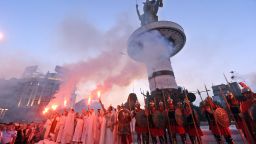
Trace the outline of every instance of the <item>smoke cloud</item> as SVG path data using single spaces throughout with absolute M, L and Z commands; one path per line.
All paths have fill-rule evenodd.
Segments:
M 137 38 L 136 39 L 133 44 L 131 44 L 129 50 L 128 48 L 128 53 L 135 59 L 142 62 L 147 65 L 149 75 L 153 73 L 156 69 L 161 69 L 162 66 L 166 68 L 170 67 L 170 65 L 169 61 L 170 57 L 174 51 L 173 43 L 169 41 L 161 35 L 158 31 L 154 30 L 154 31 L 147 32 L 145 33 L 141 36 Z
M 255 93 L 256 89 L 256 73 L 240 74 L 236 72 L 234 72 L 232 77 L 234 81 L 243 82 L 245 82 Z
M 62 36 L 61 45 L 67 45 L 63 50 L 69 51 L 75 53 L 93 53 L 97 56 L 93 57 L 85 58 L 86 60 L 64 65 L 65 70 L 64 81 L 59 90 L 55 96 L 56 98 L 51 101 L 49 105 L 56 103 L 62 105 L 64 99 L 68 100 L 70 96 L 73 92 L 76 86 L 81 86 L 83 82 L 85 84 L 91 83 L 87 87 L 93 87 L 87 91 L 86 95 L 80 94 L 80 98 L 88 98 L 89 96 L 96 97 L 97 91 L 101 91 L 103 100 L 108 100 L 114 102 L 116 102 L 112 100 L 118 100 L 119 98 L 112 95 L 111 97 L 107 97 L 111 92 L 114 86 L 120 87 L 120 92 L 124 88 L 130 85 L 132 81 L 136 79 L 140 79 L 145 77 L 145 71 L 144 66 L 137 63 L 131 60 L 124 52 L 127 47 L 127 41 L 133 29 L 126 21 L 128 20 L 120 19 L 115 26 L 108 30 L 109 31 L 104 32 L 96 28 L 90 23 L 74 19 L 69 20 L 65 20 L 61 27 L 60 31 Z M 78 87 L 78 91 L 84 88 L 82 87 Z M 125 96 L 129 94 L 124 94 Z
M 1 48 L 0 55 L 0 66 L 1 64 L 0 73 L 0 78 L 9 79 L 15 77 L 19 77 L 21 76 L 23 72 L 25 67 L 30 66 L 35 64 L 39 64 L 39 61 L 35 60 L 34 58 L 23 52 L 22 51 L 10 52 L 7 51 L 8 48 Z
M 249 78 L 248 77 L 249 85 L 251 85 L 251 87 L 254 91 L 255 93 L 256 89 L 256 73 L 252 73 L 254 74 L 251 74 Z

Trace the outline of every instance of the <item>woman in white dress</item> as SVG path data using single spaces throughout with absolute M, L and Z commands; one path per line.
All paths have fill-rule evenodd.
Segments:
M 113 129 L 114 131 L 115 117 L 113 111 L 112 113 L 113 107 L 111 106 L 110 105 L 107 111 L 104 107 L 104 106 L 100 100 L 100 103 L 104 112 L 104 116 L 102 124 L 101 129 L 100 144 L 113 144 L 114 142 Z
M 53 119 L 52 116 L 49 116 L 49 117 L 45 123 L 44 126 L 45 131 L 44 134 L 44 139 L 48 139 L 49 138 L 50 130 L 52 123 Z
M 67 115 L 67 111 L 63 111 L 65 112 L 61 115 L 60 120 L 58 126 L 59 124 L 59 130 L 57 134 L 57 137 L 56 142 L 59 143 L 61 142 L 61 140 L 63 133 L 65 123 Z
M 74 131 L 75 121 L 74 122 L 75 118 L 75 114 L 74 109 L 70 109 L 70 111 L 69 111 L 67 116 L 66 119 L 65 123 L 62 137 L 61 142 L 63 144 L 69 144 L 71 143 Z
M 95 123 L 95 129 L 94 134 L 95 142 L 93 143 L 98 144 L 99 144 L 100 139 L 101 127 L 102 122 L 103 118 L 102 113 L 101 114 L 100 109 L 98 109 L 97 115 L 95 117 L 95 121 L 96 125 Z
M 87 136 L 87 130 L 88 124 L 87 126 L 88 122 L 88 115 L 89 115 L 87 111 L 85 110 L 83 110 L 82 114 L 83 112 L 83 127 L 81 140 L 83 144 L 86 144 Z
M 83 120 L 83 116 L 78 114 L 77 112 L 76 117 L 76 124 L 75 131 L 73 137 L 73 143 L 76 144 L 81 143 L 81 139 L 83 130 L 83 122 L 84 124 Z

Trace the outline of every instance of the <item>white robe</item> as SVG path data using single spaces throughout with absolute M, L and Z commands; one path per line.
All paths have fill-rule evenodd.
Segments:
M 87 130 L 87 128 L 88 124 L 87 126 L 88 122 L 88 116 L 84 116 L 83 119 L 83 123 L 84 121 L 83 125 L 83 129 L 82 136 L 81 140 L 83 144 L 86 144 L 87 136 L 87 132 L 86 134 Z
M 67 116 L 66 119 L 65 123 L 62 137 L 61 142 L 62 144 L 71 143 L 73 135 L 74 130 L 74 126 L 75 112 L 72 112 L 70 111 Z
M 51 140 L 56 141 L 57 135 L 60 127 L 59 126 L 60 117 L 58 116 L 54 119 L 57 121 L 56 124 L 54 131 L 55 132 L 50 132 Z M 54 120 L 53 119 L 53 121 L 54 121 Z M 53 126 L 53 123 L 52 124 Z
M 77 118 L 76 121 L 77 121 L 74 134 L 73 136 L 73 140 L 71 141 L 77 142 L 81 142 L 81 138 L 83 129 L 83 119 L 79 118 Z
M 113 118 L 115 117 L 113 113 L 109 113 L 105 115 L 102 122 L 101 133 L 100 140 L 100 144 L 114 144 L 114 139 L 113 128 L 112 130 L 109 126 L 114 123 L 115 119 Z
M 87 132 L 87 137 L 86 144 L 94 144 L 95 137 L 94 136 L 94 132 L 96 127 L 95 126 L 96 122 L 95 124 L 95 113 L 93 113 L 89 116 L 88 120 L 86 134 Z
M 48 137 L 49 135 L 52 122 L 52 119 L 47 119 L 47 120 L 44 126 L 45 130 L 44 137 L 44 139 L 48 139 Z
M 67 116 L 63 115 L 60 117 L 60 121 L 58 122 L 59 128 L 59 130 L 57 136 L 56 142 L 60 143 L 61 142 L 61 138 L 62 138 L 64 128 L 66 117 Z
M 99 144 L 100 138 L 101 129 L 102 117 L 98 116 L 96 116 L 95 119 L 95 125 L 94 136 L 95 142 L 93 143 L 98 144 Z
M 135 124 L 136 122 L 135 117 L 133 118 L 132 119 L 130 123 L 130 125 L 131 133 L 135 133 Z

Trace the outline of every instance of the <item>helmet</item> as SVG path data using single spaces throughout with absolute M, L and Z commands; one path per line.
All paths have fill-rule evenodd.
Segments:
M 173 99 L 172 99 L 169 97 L 168 96 L 167 102 L 169 103 L 173 103 Z
M 243 88 L 242 90 L 242 94 L 246 94 L 251 93 L 251 90 L 248 88 Z
M 234 98 L 233 97 L 235 96 L 230 92 L 228 91 L 226 95 L 226 97 Z
M 164 104 L 161 100 L 159 103 L 159 106 L 163 106 Z

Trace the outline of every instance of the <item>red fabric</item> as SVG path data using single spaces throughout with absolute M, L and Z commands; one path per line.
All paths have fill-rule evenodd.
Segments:
M 240 85 L 244 88 L 250 88 L 243 82 L 239 82 Z
M 185 130 L 183 126 L 176 126 L 176 132 L 179 134 L 185 134 Z
M 186 131 L 188 134 L 188 135 L 193 136 L 197 136 L 197 132 L 199 136 L 203 136 L 203 133 L 201 129 L 197 127 L 197 129 L 193 127 L 189 127 L 191 128 L 187 128 Z
M 244 127 L 241 119 L 235 119 L 236 123 L 236 128 L 239 129 L 243 129 Z
M 150 131 L 151 135 L 156 136 L 154 137 L 159 136 L 163 136 L 164 134 L 164 130 L 163 129 L 155 128 L 150 128 Z
M 241 102 L 240 107 L 242 113 L 248 112 L 249 108 L 254 104 L 254 101 L 250 100 L 246 100 L 246 101 Z
M 213 134 L 219 135 L 230 136 L 231 134 L 230 129 L 228 128 L 221 127 L 219 124 L 217 128 L 217 126 L 213 126 L 209 125 L 211 126 L 209 127 Z
M 186 131 L 185 130 L 183 126 L 174 125 L 170 125 L 169 127 L 170 133 L 176 133 L 181 134 L 185 134 Z
M 148 132 L 148 128 L 139 127 L 135 127 L 136 134 L 137 132 L 139 134 Z
M 171 133 L 176 133 L 176 129 L 175 125 L 171 125 L 170 124 L 169 129 Z
M 130 135 L 128 135 L 128 139 L 129 143 L 132 143 L 133 139 L 132 141 L 132 136 Z

